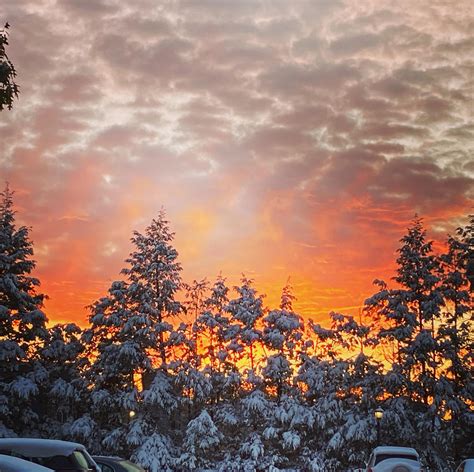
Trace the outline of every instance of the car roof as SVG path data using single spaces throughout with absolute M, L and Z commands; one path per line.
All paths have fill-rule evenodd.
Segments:
M 374 454 L 406 454 L 415 455 L 418 459 L 419 455 L 414 448 L 405 447 L 393 446 L 379 446 L 374 449 Z
M 76 450 L 85 450 L 84 446 L 78 443 L 66 441 L 46 439 L 26 438 L 2 438 L 0 441 L 0 451 L 4 450 L 13 451 L 18 454 L 26 456 L 41 457 L 46 457 L 54 455 L 69 455 Z
M 0 454 L 0 470 L 3 472 L 55 472 L 52 469 L 15 457 Z

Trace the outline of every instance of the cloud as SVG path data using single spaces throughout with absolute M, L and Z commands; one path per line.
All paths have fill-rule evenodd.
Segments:
M 189 279 L 216 274 L 222 269 L 236 279 L 242 271 L 257 274 L 257 282 L 271 291 L 270 301 L 292 273 L 300 290 L 300 308 L 307 314 L 359 304 L 370 292 L 373 277 L 389 276 L 397 243 L 414 212 L 420 212 L 434 228 L 453 228 L 472 208 L 474 179 L 471 51 L 474 39 L 468 1 L 460 1 L 454 9 L 449 2 L 394 3 L 389 1 L 212 2 L 140 0 L 132 3 L 110 0 L 79 2 L 68 0 L 6 0 L 0 8 L 0 18 L 12 23 L 9 53 L 18 70 L 21 96 L 12 112 L 1 114 L 0 174 L 16 188 L 20 219 L 34 227 L 39 275 L 51 297 L 47 307 L 52 318 L 85 320 L 83 306 L 93 301 L 117 274 L 130 247 L 128 240 L 132 229 L 142 229 L 164 205 L 177 232 L 176 243 Z

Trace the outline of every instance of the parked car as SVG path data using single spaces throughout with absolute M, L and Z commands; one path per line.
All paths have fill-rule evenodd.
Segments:
M 5 438 L 0 440 L 0 454 L 16 457 L 35 463 L 50 469 L 56 472 L 99 472 L 99 468 L 87 451 L 83 445 L 77 443 L 57 440 L 22 438 Z
M 53 470 L 30 462 L 19 458 L 6 455 L 0 454 L 0 471 L 3 472 L 54 472 Z
M 119 457 L 99 456 L 93 456 L 94 461 L 96 462 L 102 472 L 145 472 L 145 469 L 144 469 L 128 460 L 123 459 Z
M 420 462 L 419 455 L 416 450 L 412 448 L 391 446 L 380 446 L 375 448 L 369 458 L 367 465 L 366 472 L 422 472 L 422 468 Z
M 474 472 L 474 458 L 470 458 L 461 462 L 458 467 L 457 467 L 455 472 Z

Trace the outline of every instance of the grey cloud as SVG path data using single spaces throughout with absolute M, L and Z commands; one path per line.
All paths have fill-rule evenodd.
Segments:
M 116 9 L 115 5 L 111 2 L 106 0 L 95 0 L 91 2 L 85 2 L 73 0 L 56 0 L 56 4 L 72 14 L 84 16 L 93 16 L 110 14 L 114 13 Z
M 405 137 L 410 138 L 427 138 L 431 134 L 427 128 L 396 123 L 369 122 L 358 133 L 361 138 L 370 139 L 384 139 L 388 140 L 397 139 L 401 139 Z
M 264 90 L 267 90 L 272 93 L 286 97 L 299 96 L 311 96 L 312 89 L 331 89 L 336 94 L 338 89 L 348 82 L 352 82 L 360 77 L 359 71 L 354 67 L 346 64 L 338 63 L 325 63 L 312 67 L 303 66 L 294 64 L 285 64 L 274 68 L 262 74 L 260 78 L 260 83 Z
M 381 41 L 379 35 L 372 33 L 358 33 L 360 34 L 345 35 L 335 40 L 330 43 L 330 48 L 335 54 L 349 56 L 363 50 L 370 49 L 380 45 Z
M 31 205 L 41 216 L 50 206 L 54 219 L 83 207 L 100 233 L 133 202 L 146 218 L 164 203 L 174 215 L 181 215 L 195 203 L 217 215 L 213 237 L 236 248 L 255 237 L 254 246 L 264 238 L 256 234 L 263 215 L 292 242 L 321 245 L 332 262 L 342 255 L 369 264 L 372 252 L 364 249 L 357 234 L 390 237 L 400 231 L 401 222 L 417 210 L 435 215 L 457 215 L 468 207 L 472 192 L 472 21 L 460 10 L 443 3 L 404 6 L 386 0 L 376 4 L 316 1 L 182 1 L 156 2 L 152 0 L 79 2 L 62 0 L 52 12 L 37 0 L 7 1 L 0 7 L 12 25 L 11 56 L 18 68 L 21 98 L 13 112 L 2 117 L 0 172 L 31 191 Z M 60 231 L 84 233 L 79 221 L 72 219 L 62 221 Z M 131 226 L 138 220 L 132 210 L 128 219 L 120 224 Z M 338 248 L 348 241 L 359 255 Z M 177 227 L 185 229 L 185 217 L 178 216 Z M 93 219 L 105 214 L 103 225 Z M 83 189 L 76 181 L 88 179 Z M 40 216 L 31 221 L 41 226 Z
M 427 213 L 432 211 L 438 206 L 447 207 L 465 204 L 467 193 L 474 186 L 474 179 L 464 175 L 453 175 L 443 170 L 433 162 L 412 158 L 400 158 L 391 160 L 383 167 L 373 187 L 374 195 L 379 198 L 391 200 L 404 199 L 414 208 L 418 208 Z

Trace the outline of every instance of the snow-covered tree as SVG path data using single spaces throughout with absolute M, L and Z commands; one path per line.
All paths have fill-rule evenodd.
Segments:
M 188 423 L 185 436 L 184 445 L 184 451 L 178 461 L 179 465 L 187 470 L 191 470 L 211 468 L 215 462 L 218 455 L 220 442 L 224 438 L 205 408 L 199 415 Z
M 145 438 L 138 448 L 137 448 L 131 458 L 151 472 L 175 472 L 176 458 L 177 453 L 173 444 L 168 436 L 155 432 Z
M 182 334 L 174 330 L 170 319 L 182 311 L 182 305 L 174 298 L 181 284 L 180 273 L 181 267 L 177 260 L 178 253 L 172 246 L 173 235 L 163 212 L 145 230 L 144 234 L 135 231 L 132 240 L 134 249 L 127 260 L 128 267 L 121 270 L 128 280 L 113 282 L 108 295 L 91 305 L 90 328 L 84 335 L 84 340 L 89 346 L 94 360 L 88 374 L 91 384 L 91 409 L 94 419 L 103 431 L 103 443 L 111 452 L 131 451 L 142 444 L 134 444 L 138 434 L 129 435 L 131 428 L 137 428 L 143 431 L 143 442 L 160 427 L 171 427 L 170 411 L 163 408 L 154 408 L 150 414 L 150 402 L 157 406 L 161 400 L 155 398 L 159 391 L 169 391 L 167 368 L 175 355 L 173 351 L 183 340 Z M 129 421 L 129 411 L 135 412 L 134 420 Z M 140 377 L 143 391 L 139 393 Z M 161 386 L 164 377 L 167 385 Z
M 35 265 L 32 243 L 29 238 L 29 230 L 26 226 L 16 227 L 13 206 L 13 194 L 7 185 L 5 189 L 0 195 L 1 199 L 0 204 L 0 419 L 0 434 L 4 431 L 13 430 L 19 433 L 26 430 L 34 430 L 37 425 L 39 406 L 37 402 L 38 386 L 42 379 L 42 372 L 36 362 L 38 349 L 47 338 L 46 317 L 41 309 L 46 296 L 36 291 L 40 284 L 39 280 L 31 275 Z
M 453 371 L 453 344 L 457 342 L 456 324 L 459 320 L 460 333 L 465 326 L 460 321 L 468 311 L 469 297 L 466 291 L 467 281 L 455 260 L 460 259 L 455 248 L 457 244 L 452 238 L 447 256 L 440 257 L 433 253 L 432 243 L 426 241 L 426 232 L 420 219 L 415 219 L 402 239 L 399 251 L 397 275 L 394 279 L 398 287 L 391 289 L 383 282 L 377 281 L 380 291 L 366 301 L 366 311 L 380 321 L 379 337 L 382 347 L 390 341 L 394 354 L 393 361 L 384 377 L 383 385 L 385 392 L 384 408 L 386 412 L 384 423 L 388 437 L 393 441 L 418 447 L 426 456 L 427 463 L 436 469 L 448 468 L 449 455 L 453 452 L 453 437 L 455 420 L 463 423 L 462 428 L 472 427 L 473 422 L 467 413 L 468 397 L 453 395 L 456 388 Z
M 293 376 L 293 372 L 302 355 L 304 346 L 303 333 L 304 324 L 302 318 L 293 311 L 292 303 L 295 298 L 291 292 L 291 288 L 288 283 L 283 289 L 281 297 L 280 308 L 275 310 L 271 310 L 263 319 L 264 324 L 263 331 L 263 342 L 265 346 L 270 354 L 267 358 L 266 363 L 262 370 L 262 374 L 268 387 L 275 389 L 278 400 L 286 389 L 287 392 L 291 387 L 291 380 Z
M 162 364 L 166 364 L 173 348 L 167 341 L 172 326 L 168 321 L 183 311 L 183 306 L 175 297 L 181 286 L 181 264 L 177 261 L 178 253 L 172 245 L 175 234 L 171 231 L 163 209 L 146 229 L 144 234 L 135 231 L 131 241 L 136 248 L 126 261 L 130 266 L 121 270 L 128 280 L 128 297 L 131 310 L 143 317 L 148 328 L 145 333 L 152 345 L 157 347 Z
M 396 395 L 407 394 L 427 405 L 435 385 L 438 365 L 437 353 L 438 349 L 437 340 L 436 323 L 439 319 L 444 302 L 439 286 L 440 278 L 439 258 L 433 253 L 432 242 L 426 241 L 426 232 L 420 219 L 416 218 L 401 241 L 399 252 L 397 274 L 394 279 L 400 288 L 389 289 L 384 282 L 376 281 L 380 288 L 379 292 L 366 301 L 366 310 L 376 317 L 381 317 L 379 337 L 383 340 L 387 340 L 395 345 L 396 355 L 391 371 L 399 373 L 405 380 L 403 389 L 392 393 Z
M 474 344 L 472 339 L 474 306 L 474 293 L 470 276 L 470 264 L 474 264 L 474 215 L 471 215 L 466 226 L 458 228 L 456 236 L 449 236 L 447 251 L 441 257 L 443 269 L 443 273 L 441 289 L 444 297 L 446 306 L 443 312 L 439 328 L 440 355 L 444 361 L 445 371 L 437 386 L 437 394 L 433 399 L 437 406 L 449 420 L 445 426 L 451 434 L 446 449 L 451 450 L 455 461 L 459 459 L 463 448 L 467 444 L 469 449 L 474 449 L 473 437 L 467 433 L 474 423 L 474 415 L 469 407 L 474 401 L 474 383 L 472 379 L 472 366 L 474 362 Z
M 229 324 L 229 318 L 225 312 L 225 308 L 228 303 L 228 294 L 229 290 L 225 283 L 225 279 L 219 276 L 211 288 L 209 296 L 204 301 L 202 309 L 193 326 L 193 331 L 199 334 L 200 340 L 200 350 L 203 354 L 204 360 L 208 362 L 212 371 L 221 370 L 222 364 L 225 363 L 227 353 L 225 349 L 225 333 Z
M 200 350 L 203 354 L 204 370 L 209 377 L 212 387 L 212 402 L 217 403 L 223 399 L 229 400 L 237 395 L 241 386 L 241 375 L 235 362 L 241 355 L 234 356 L 233 351 L 228 349 L 229 344 L 234 345 L 233 336 L 240 330 L 236 324 L 231 327 L 230 314 L 226 311 L 229 301 L 228 295 L 229 289 L 226 284 L 225 278 L 219 276 L 211 288 L 209 296 L 204 302 L 204 308 L 193 327 L 201 339 Z
M 251 371 L 255 372 L 257 364 L 256 346 L 261 342 L 262 332 L 261 333 L 260 323 L 264 314 L 263 301 L 263 296 L 257 294 L 256 290 L 253 286 L 253 281 L 243 276 L 241 280 L 241 285 L 233 287 L 239 296 L 230 301 L 227 307 L 227 311 L 231 314 L 232 320 L 230 325 L 226 334 L 227 339 L 231 341 L 227 346 L 227 349 L 242 354 L 247 350 Z
M 48 336 L 46 342 L 39 349 L 38 356 L 41 368 L 43 369 L 44 375 L 39 387 L 41 403 L 43 407 L 41 412 L 42 418 L 40 429 L 41 435 L 48 437 L 62 437 L 70 434 L 70 425 L 85 412 L 88 394 L 86 381 L 83 374 L 90 361 L 84 355 L 85 347 L 81 340 L 82 331 L 76 324 L 59 324 L 48 329 Z

